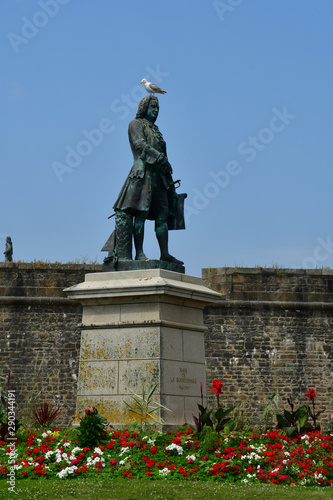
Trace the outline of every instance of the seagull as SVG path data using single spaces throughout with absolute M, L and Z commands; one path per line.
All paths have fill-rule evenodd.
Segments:
M 155 93 L 164 94 L 167 92 L 163 90 L 160 87 L 154 83 L 148 82 L 144 77 L 140 83 L 140 84 L 144 84 L 144 86 L 147 92 L 154 95 Z

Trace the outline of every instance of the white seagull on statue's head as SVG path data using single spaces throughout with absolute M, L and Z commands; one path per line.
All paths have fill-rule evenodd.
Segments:
M 148 82 L 144 77 L 140 83 L 140 84 L 144 84 L 144 86 L 147 92 L 151 94 L 159 93 L 160 94 L 164 94 L 167 92 L 163 90 L 160 87 L 154 83 Z

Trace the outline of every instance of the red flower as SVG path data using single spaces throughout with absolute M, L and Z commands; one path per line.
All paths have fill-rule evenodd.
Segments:
M 113 440 L 109 442 L 106 446 L 107 449 L 113 449 L 114 445 L 115 443 L 116 445 L 116 441 Z
M 309 401 L 313 400 L 316 396 L 316 394 L 314 390 L 315 389 L 311 389 L 310 387 L 310 389 L 306 391 L 307 395 Z
M 150 453 L 155 454 L 157 452 L 157 448 L 158 447 L 154 446 L 150 449 Z
M 216 379 L 214 379 L 213 382 L 213 388 L 210 390 L 212 391 L 219 395 L 222 394 L 222 389 L 223 385 L 221 381 Z
M 29 474 L 25 471 L 22 471 L 22 475 L 25 476 Z

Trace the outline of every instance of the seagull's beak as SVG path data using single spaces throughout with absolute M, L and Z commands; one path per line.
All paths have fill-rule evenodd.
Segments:
M 140 83 L 141 85 L 143 83 L 143 79 Z

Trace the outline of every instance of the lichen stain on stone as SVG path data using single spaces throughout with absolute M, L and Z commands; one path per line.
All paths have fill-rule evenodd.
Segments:
M 159 338 L 157 332 L 147 332 L 146 334 L 139 337 L 134 334 L 128 334 L 127 338 L 122 337 L 122 341 L 118 340 L 118 335 L 105 339 L 102 337 L 98 339 L 97 337 L 92 338 L 87 335 L 82 335 L 81 348 L 81 360 L 96 359 L 96 360 L 109 359 L 116 359 L 123 360 L 131 358 L 155 356 L 159 356 L 160 351 L 159 346 Z
M 80 424 L 80 418 L 84 417 L 86 407 L 97 407 L 98 413 L 105 417 L 110 424 L 126 424 L 134 422 L 137 418 L 135 416 L 131 415 L 126 412 L 126 408 L 123 402 L 117 401 L 103 400 L 98 398 L 88 397 L 78 399 L 77 403 L 77 407 L 76 414 L 74 420 L 74 424 Z
M 91 391 L 99 389 L 103 389 L 108 388 L 112 392 L 116 387 L 116 381 L 117 371 L 115 368 L 97 363 L 92 364 L 85 362 L 80 363 L 79 388 L 80 391 Z

